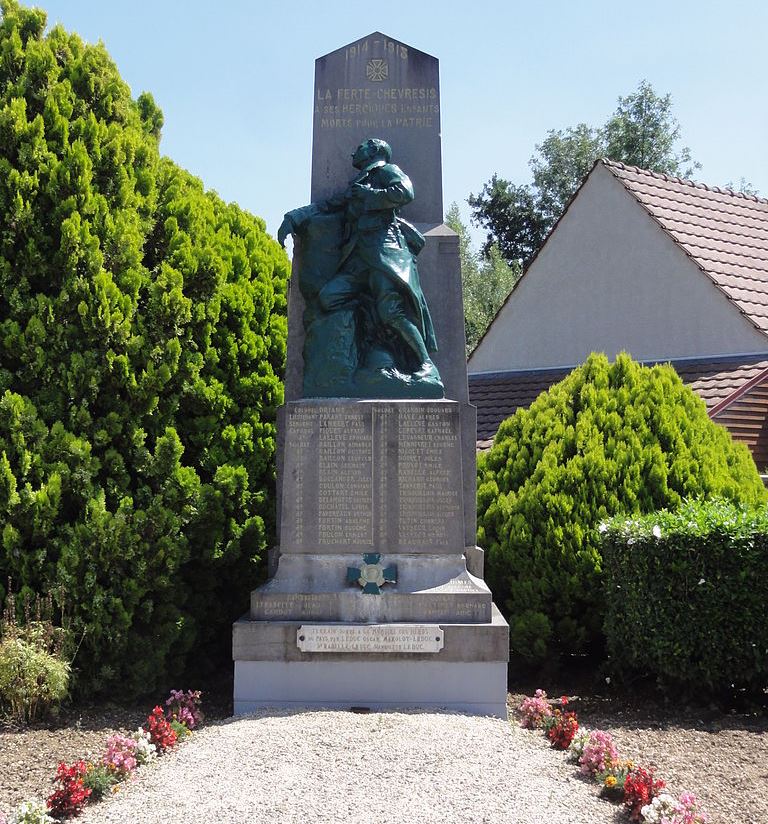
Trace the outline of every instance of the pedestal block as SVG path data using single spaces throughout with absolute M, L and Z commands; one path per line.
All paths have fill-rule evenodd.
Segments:
M 406 652 L 414 625 L 394 624 L 356 625 L 360 628 L 382 628 L 390 633 L 388 652 L 302 652 L 298 638 L 309 622 L 254 622 L 246 616 L 234 624 L 235 686 L 235 715 L 267 707 L 306 707 L 391 709 L 398 708 L 449 709 L 468 713 L 506 717 L 506 687 L 508 647 L 508 626 L 494 606 L 492 620 L 483 624 L 419 624 L 421 631 L 434 628 L 442 635 L 443 647 L 437 652 Z M 332 632 L 335 627 L 348 628 L 355 625 L 326 623 L 319 626 Z M 353 644 L 348 636 L 343 643 Z
M 234 625 L 235 712 L 267 706 L 298 706 L 440 707 L 505 716 L 508 627 L 494 606 L 486 582 L 467 570 L 466 557 L 470 549 L 465 546 L 461 404 L 453 401 L 393 401 L 303 400 L 287 404 L 282 417 L 285 429 L 284 454 L 281 467 L 280 546 L 274 577 L 252 593 L 250 612 Z M 308 648 L 300 631 L 304 627 L 311 638 L 327 639 L 318 646 Z M 440 639 L 438 647 L 419 645 L 433 636 Z M 366 643 L 372 632 L 376 643 Z

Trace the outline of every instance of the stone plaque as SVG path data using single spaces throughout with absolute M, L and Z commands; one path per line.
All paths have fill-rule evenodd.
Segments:
M 284 552 L 293 547 L 323 546 L 331 550 L 346 547 L 373 547 L 373 443 L 371 414 L 352 405 L 299 403 L 290 405 L 287 416 L 284 495 L 281 531 L 281 545 Z
M 414 202 L 402 210 L 402 216 L 413 222 L 439 224 L 443 221 L 440 124 L 439 64 L 436 58 L 377 32 L 317 59 L 315 70 L 311 201 L 317 202 L 344 188 L 350 177 L 350 155 L 361 141 L 370 137 L 383 138 L 393 149 L 393 161 L 414 178 L 416 197 Z
M 488 621 L 490 614 L 490 597 L 487 591 L 478 590 L 474 593 L 427 592 L 423 593 L 383 591 L 380 596 L 368 595 L 362 600 L 360 591 L 350 590 L 346 592 L 306 593 L 260 593 L 252 599 L 250 617 L 256 620 L 281 621 L 333 621 L 348 620 L 358 622 L 399 622 L 482 623 Z
M 438 625 L 418 624 L 375 624 L 369 625 L 337 624 L 335 625 L 303 625 L 297 631 L 297 646 L 302 652 L 355 653 L 438 653 L 444 646 L 444 632 Z
M 412 406 L 400 406 L 397 411 L 397 477 L 398 497 L 397 522 L 398 542 L 401 547 L 430 545 L 448 545 L 451 528 L 461 514 L 461 483 L 456 473 L 456 460 L 452 460 L 454 455 L 460 457 L 460 441 L 456 409 L 447 404 L 436 404 L 426 410 Z M 391 431 L 386 434 L 391 437 L 395 431 Z
M 288 404 L 281 519 L 281 552 L 464 552 L 461 441 L 458 403 L 448 401 L 336 402 L 306 401 Z

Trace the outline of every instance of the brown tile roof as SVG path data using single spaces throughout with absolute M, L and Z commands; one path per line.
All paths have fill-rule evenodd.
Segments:
M 489 440 L 493 438 L 501 422 L 512 415 L 519 408 L 527 408 L 539 394 L 566 377 L 571 370 L 567 369 L 527 370 L 468 375 L 470 402 L 477 407 L 477 442 Z
M 489 446 L 501 422 L 520 408 L 528 407 L 538 395 L 565 377 L 570 372 L 570 368 L 558 369 L 524 370 L 468 375 L 470 400 L 478 409 L 477 434 L 477 446 L 483 449 Z M 685 384 L 689 386 L 703 398 L 710 413 L 723 410 L 728 404 L 729 399 L 738 397 L 741 391 L 768 369 L 768 360 L 759 356 L 728 357 L 676 360 L 660 362 L 671 362 Z
M 768 333 L 768 200 L 669 176 L 602 159 L 602 164 L 613 174 L 657 222 L 738 308 L 760 331 Z
M 673 365 L 685 384 L 689 386 L 704 400 L 710 413 L 714 413 L 716 408 L 720 408 L 768 368 L 768 359 L 756 360 L 752 357 L 747 359 L 737 358 L 685 361 L 671 361 Z

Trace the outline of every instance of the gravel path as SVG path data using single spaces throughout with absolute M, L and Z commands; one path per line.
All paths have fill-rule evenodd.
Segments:
M 276 712 L 217 722 L 202 729 L 176 753 L 140 770 L 140 776 L 108 801 L 86 808 L 79 824 L 203 823 L 242 824 L 274 823 L 393 824 L 472 823 L 495 824 L 616 824 L 618 807 L 599 798 L 596 787 L 580 779 L 563 754 L 551 750 L 542 736 L 531 734 L 503 720 L 451 714 L 412 712 L 358 714 L 338 711 Z

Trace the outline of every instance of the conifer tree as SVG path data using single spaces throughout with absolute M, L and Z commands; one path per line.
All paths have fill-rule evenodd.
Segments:
M 259 219 L 222 200 L 158 152 L 163 116 L 148 93 L 134 100 L 102 44 L 88 45 L 59 26 L 46 33 L 46 14 L 0 0 L 0 501 L 0 583 L 11 575 L 16 585 L 40 592 L 63 584 L 71 601 L 75 633 L 86 632 L 76 664 L 82 690 L 98 691 L 119 685 L 124 693 L 145 692 L 180 672 L 194 646 L 196 661 L 215 648 L 226 651 L 232 618 L 245 609 L 260 557 L 272 531 L 276 407 L 282 402 L 281 372 L 285 357 L 287 260 Z
M 612 516 L 641 514 L 678 506 L 683 499 L 716 496 L 743 503 L 765 503 L 767 494 L 746 445 L 734 442 L 727 430 L 709 419 L 704 402 L 682 382 L 672 366 L 643 367 L 623 353 L 611 365 L 605 356 L 592 354 L 581 367 L 501 424 L 491 449 L 478 460 L 478 544 L 486 549 L 489 586 L 510 623 L 512 652 L 537 661 L 559 651 L 581 652 L 600 639 L 604 611 L 600 585 L 601 563 L 599 525 Z

